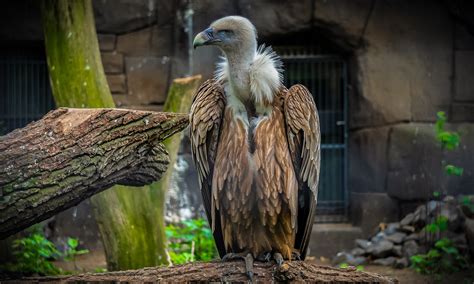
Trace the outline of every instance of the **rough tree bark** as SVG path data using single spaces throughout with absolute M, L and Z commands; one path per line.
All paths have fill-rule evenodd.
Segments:
M 165 242 L 166 238 L 164 229 L 165 203 L 165 195 L 168 188 L 171 175 L 176 158 L 182 134 L 177 134 L 163 142 L 169 154 L 170 160 L 170 166 L 159 181 L 140 189 L 140 194 L 134 189 L 119 187 L 113 191 L 106 191 L 92 198 L 96 215 L 107 255 L 108 270 L 119 270 L 168 264 L 165 249 Z M 172 82 L 163 111 L 182 112 L 188 112 L 192 99 L 192 95 L 200 82 L 201 76 L 196 76 L 187 78 L 177 79 Z M 122 218 L 117 222 L 117 212 L 121 212 Z M 106 202 L 108 206 L 101 206 Z
M 37 282 L 46 283 L 97 283 L 101 282 L 112 283 L 154 283 L 158 282 L 175 283 L 207 283 L 211 282 L 218 283 L 243 283 L 247 282 L 245 271 L 245 265 L 241 262 L 225 262 L 216 261 L 214 262 L 200 262 L 171 267 L 153 267 L 135 270 L 101 273 L 90 273 L 70 276 L 31 278 L 25 278 L 23 283 Z M 349 268 L 345 269 L 316 265 L 308 262 L 294 261 L 285 263 L 281 268 L 277 268 L 274 263 L 264 263 L 256 262 L 254 265 L 254 281 L 265 283 L 291 282 L 310 283 L 399 283 L 396 279 L 386 277 L 373 273 L 358 271 L 354 268 Z M 23 282 L 15 279 L 14 283 L 21 283 Z
M 71 109 L 61 108 L 49 113 L 40 120 L 0 138 L 0 238 L 4 238 L 70 207 L 91 196 L 116 184 L 135 185 L 146 185 L 159 179 L 168 166 L 169 158 L 162 141 L 185 128 L 188 122 L 188 115 L 116 109 Z
M 80 107 L 114 107 L 114 103 L 106 81 L 100 57 L 91 2 L 90 0 L 77 0 L 73 1 L 57 0 L 42 0 L 42 17 L 48 65 L 53 93 L 57 106 Z M 137 189 L 124 186 L 114 186 L 113 188 L 96 195 L 91 198 L 105 249 L 109 270 L 129 269 L 166 263 L 165 239 L 163 219 L 164 193 L 158 190 L 147 187 Z

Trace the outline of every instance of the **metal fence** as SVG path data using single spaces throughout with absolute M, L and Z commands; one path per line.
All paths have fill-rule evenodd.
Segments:
M 23 127 L 31 121 L 37 120 L 50 110 L 54 108 L 54 101 L 51 93 L 47 68 L 45 60 L 39 56 L 35 55 L 0 55 L 0 135 L 3 135 L 17 128 Z
M 305 85 L 313 95 L 319 112 L 321 131 L 321 167 L 316 222 L 342 222 L 346 220 L 348 204 L 347 179 L 347 135 L 348 131 L 347 124 L 347 70 L 346 61 L 339 56 L 327 55 L 320 55 L 298 52 L 283 52 L 282 57 L 285 69 L 284 82 L 287 87 L 299 83 Z

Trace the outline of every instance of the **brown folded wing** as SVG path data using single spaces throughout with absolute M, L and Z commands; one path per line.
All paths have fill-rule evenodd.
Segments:
M 295 249 L 299 250 L 302 258 L 305 258 L 310 238 L 316 207 L 320 166 L 320 130 L 319 119 L 316 105 L 310 93 L 307 88 L 301 85 L 295 85 L 288 90 L 285 97 L 284 108 L 288 142 L 296 174 L 299 182 L 298 199 L 297 232 L 295 242 Z
M 214 80 L 208 80 L 200 86 L 194 96 L 190 116 L 190 135 L 192 154 L 197 169 L 203 202 L 209 223 L 213 225 L 213 233 L 217 248 L 220 256 L 222 257 L 226 254 L 220 221 L 218 217 L 212 220 L 212 216 L 220 216 L 219 212 L 211 212 L 212 208 L 212 181 L 214 165 L 217 149 L 217 145 L 219 137 L 226 101 L 224 93 L 220 84 Z

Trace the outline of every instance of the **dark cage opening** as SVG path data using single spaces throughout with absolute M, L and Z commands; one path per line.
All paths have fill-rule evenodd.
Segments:
M 348 131 L 347 122 L 347 62 L 342 56 L 329 54 L 322 54 L 319 49 L 305 46 L 274 47 L 284 62 L 284 84 L 288 87 L 298 83 L 306 86 L 313 95 L 319 112 L 321 132 L 321 167 L 316 222 L 341 222 L 346 221 L 348 204 L 347 177 L 347 135 Z
M 40 119 L 41 117 L 55 106 L 50 87 L 48 71 L 44 53 L 44 49 L 34 44 L 30 44 L 27 48 L 20 46 L 14 46 L 0 47 L 0 135 L 4 135 L 18 128 L 26 126 L 29 122 Z

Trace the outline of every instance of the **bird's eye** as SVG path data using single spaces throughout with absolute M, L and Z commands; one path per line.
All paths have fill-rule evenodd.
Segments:
M 233 31 L 231 30 L 226 29 L 222 30 L 219 30 L 218 33 L 219 35 L 228 37 L 233 35 Z

